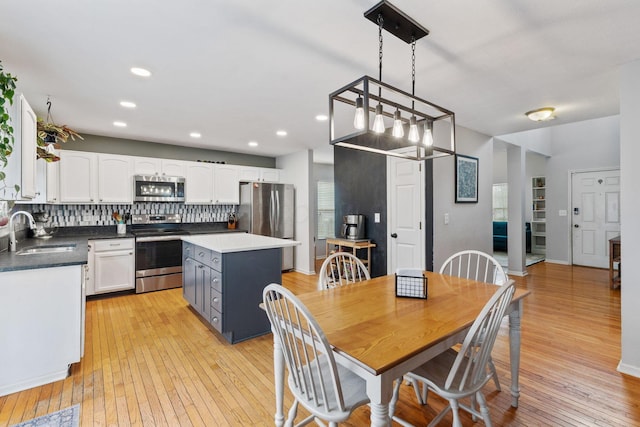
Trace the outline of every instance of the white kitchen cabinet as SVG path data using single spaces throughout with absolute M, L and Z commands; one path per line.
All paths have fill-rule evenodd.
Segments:
M 133 203 L 133 160 L 131 156 L 104 154 L 98 154 L 98 203 Z
M 97 177 L 98 154 L 90 152 L 81 152 L 61 150 L 60 155 L 59 185 L 60 199 L 61 203 L 95 203 L 97 199 L 98 190 Z
M 60 199 L 59 184 L 59 170 L 60 162 L 46 162 L 45 168 L 46 180 L 46 202 L 52 204 L 59 203 Z
M 260 181 L 277 183 L 280 182 L 280 170 L 272 168 L 253 167 L 247 166 L 241 166 L 239 172 L 239 181 L 244 182 Z
M 215 204 L 239 204 L 239 180 L 240 170 L 238 166 L 230 165 L 215 164 L 213 167 L 213 199 Z
M 214 180 L 213 175 L 213 165 L 207 163 L 193 162 L 187 162 L 186 171 L 185 194 L 185 203 L 190 204 L 213 204 L 213 197 Z
M 177 160 L 162 159 L 161 164 L 161 170 L 162 174 L 167 176 L 186 177 L 187 164 L 189 162 Z
M 86 294 L 90 295 L 127 290 L 135 289 L 135 271 L 134 238 L 119 238 L 117 239 L 112 239 L 90 240 L 88 243 L 89 247 L 88 264 L 89 271 L 87 277 Z
M 0 198 L 31 202 L 37 195 L 36 143 L 37 137 L 37 118 L 23 94 L 16 94 L 13 107 L 10 111 L 11 117 L 11 124 L 14 129 L 14 140 L 13 151 L 8 158 L 8 164 L 2 170 L 6 175 L 5 183 L 7 187 L 4 194 L 0 194 Z M 13 189 L 16 185 L 21 188 L 15 195 Z
M 80 361 L 82 353 L 82 336 L 84 329 L 84 299 L 82 293 L 83 265 L 71 265 L 58 267 L 0 272 L 0 325 L 2 325 L 2 351 L 0 351 L 0 396 L 6 395 L 63 379 L 68 376 L 69 365 Z
M 162 175 L 171 176 L 186 177 L 187 169 L 187 164 L 191 162 L 176 160 L 155 158 L 139 157 L 132 157 L 134 160 L 134 175 Z

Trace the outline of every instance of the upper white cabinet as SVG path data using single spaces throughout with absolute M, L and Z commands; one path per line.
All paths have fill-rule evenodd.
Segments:
M 239 182 L 240 170 L 238 166 L 230 165 L 215 164 L 213 167 L 214 180 L 213 178 L 214 188 L 214 195 L 213 199 L 215 204 L 239 204 Z
M 134 160 L 134 175 L 160 175 L 184 177 L 187 177 L 187 164 L 192 162 L 176 160 L 140 157 L 132 157 Z
M 60 154 L 59 177 L 59 198 L 61 203 L 132 203 L 133 169 L 132 157 L 128 156 L 61 150 Z
M 131 203 L 133 199 L 133 160 L 131 156 L 114 155 L 106 154 L 99 154 L 98 159 L 98 203 Z
M 97 201 L 97 194 L 98 190 L 97 179 L 97 174 L 98 154 L 90 152 L 81 152 L 61 150 L 60 155 L 59 186 L 60 200 L 63 203 L 93 203 Z
M 185 187 L 185 203 L 190 204 L 209 204 L 213 203 L 213 188 L 214 184 L 213 177 L 213 165 L 205 163 L 193 162 L 188 162 L 187 169 Z
M 37 128 L 37 118 L 23 94 L 16 94 L 13 107 L 10 111 L 11 117 L 11 125 L 14 129 L 14 140 L 13 151 L 8 158 L 8 165 L 2 170 L 6 175 L 5 183 L 7 187 L 4 194 L 0 194 L 0 198 L 23 200 L 29 203 L 36 197 L 39 189 L 37 187 L 36 150 Z M 20 191 L 14 194 L 14 189 L 16 185 L 20 187 Z
M 243 166 L 239 166 L 239 181 L 244 182 L 257 181 L 272 182 L 276 183 L 280 182 L 280 170 L 278 169 L 257 167 Z

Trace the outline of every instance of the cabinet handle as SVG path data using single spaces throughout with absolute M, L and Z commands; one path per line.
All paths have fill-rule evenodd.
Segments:
M 212 320 L 213 323 L 218 323 L 218 319 L 217 317 L 213 317 Z
M 200 264 L 199 266 L 198 264 L 198 268 L 201 269 L 204 267 L 204 266 Z
M 213 302 L 216 303 L 219 301 L 217 297 L 214 297 Z
M 214 283 L 218 283 L 218 278 L 216 277 L 217 278 L 213 278 L 212 281 Z
M 218 258 L 214 258 L 212 261 L 215 263 L 219 263 L 219 259 Z
M 200 251 L 202 252 L 199 252 L 198 256 L 202 257 L 204 254 L 204 252 Z
M 133 255 L 133 252 L 130 252 L 129 255 Z

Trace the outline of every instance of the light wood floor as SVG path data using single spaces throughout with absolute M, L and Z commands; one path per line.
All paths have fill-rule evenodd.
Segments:
M 274 404 L 271 334 L 232 346 L 202 324 L 182 298 L 180 289 L 137 295 L 128 295 L 91 301 L 87 305 L 87 340 L 84 359 L 71 368 L 71 376 L 65 380 L 0 398 L 0 426 L 6 426 L 80 403 L 82 426 L 120 425 L 171 426 L 272 426 Z M 530 268 L 528 278 L 515 278 L 519 286 L 533 291 L 526 300 L 522 329 L 521 399 L 518 410 L 511 408 L 509 391 L 496 392 L 491 383 L 487 385 L 486 392 L 495 426 L 640 426 L 640 379 L 622 375 L 615 370 L 620 358 L 620 292 L 608 290 L 608 271 L 540 263 Z M 425 425 L 444 404 L 440 399 L 430 396 L 429 406 L 419 407 L 409 386 L 403 386 L 397 415 L 417 425 Z M 505 321 L 493 353 L 499 374 L 505 387 L 509 385 L 507 325 Z M 289 273 L 283 276 L 284 285 L 296 292 L 314 289 L 316 277 Z M 345 425 L 356 426 L 368 425 L 369 410 L 365 407 L 358 410 Z M 463 419 L 465 426 L 475 425 L 466 414 Z M 452 422 L 449 414 L 442 425 Z M 285 404 L 292 403 L 288 393 Z

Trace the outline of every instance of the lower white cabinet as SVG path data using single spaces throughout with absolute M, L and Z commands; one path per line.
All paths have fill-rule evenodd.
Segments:
M 89 269 L 86 286 L 86 291 L 87 295 L 92 295 L 125 290 L 130 290 L 135 288 L 135 269 L 134 238 L 119 238 L 115 239 L 89 240 L 89 246 L 88 267 Z

